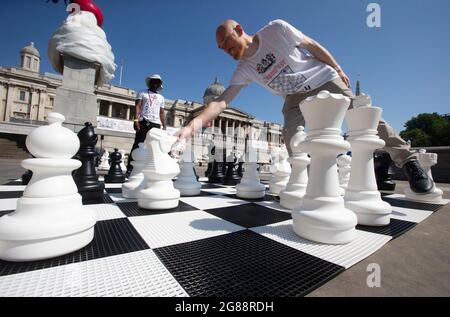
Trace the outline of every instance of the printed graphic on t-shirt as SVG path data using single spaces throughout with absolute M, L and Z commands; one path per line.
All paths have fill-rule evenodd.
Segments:
M 261 61 L 261 63 L 258 63 L 257 66 L 257 72 L 260 74 L 264 74 L 272 65 L 276 63 L 277 60 L 276 59 L 275 55 L 272 53 L 268 53 Z
M 292 94 L 297 92 L 300 90 L 307 79 L 303 74 L 299 73 L 294 73 L 290 66 L 285 66 L 281 71 L 268 85 L 272 89 L 283 94 Z

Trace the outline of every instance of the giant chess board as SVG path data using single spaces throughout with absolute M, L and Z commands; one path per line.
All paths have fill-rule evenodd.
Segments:
M 267 195 L 259 200 L 237 199 L 235 187 L 202 183 L 201 196 L 181 198 L 178 209 L 166 211 L 147 211 L 139 208 L 136 201 L 122 198 L 120 184 L 107 184 L 103 201 L 84 202 L 97 211 L 98 221 L 95 227 L 95 238 L 88 246 L 70 254 L 49 260 L 21 263 L 0 261 L 0 296 L 206 296 L 234 297 L 241 296 L 261 297 L 304 296 L 378 250 L 390 241 L 403 234 L 444 206 L 440 205 L 412 202 L 397 194 L 382 197 L 393 206 L 391 224 L 385 227 L 371 227 L 357 226 L 357 239 L 346 245 L 328 245 L 316 243 L 300 238 L 293 232 L 290 212 L 280 206 L 277 197 Z M 0 187 L 0 217 L 15 211 L 17 199 L 21 197 L 25 187 L 17 181 Z

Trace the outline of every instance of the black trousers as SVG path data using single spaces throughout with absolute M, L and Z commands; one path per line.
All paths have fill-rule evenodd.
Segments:
M 127 167 L 127 171 L 130 172 L 132 171 L 133 167 L 131 163 L 133 160 L 132 153 L 135 149 L 139 147 L 139 143 L 144 143 L 148 132 L 149 131 L 153 128 L 161 129 L 161 125 L 146 121 L 141 121 L 138 123 L 140 128 L 137 132 L 136 130 L 135 140 L 129 156 Z

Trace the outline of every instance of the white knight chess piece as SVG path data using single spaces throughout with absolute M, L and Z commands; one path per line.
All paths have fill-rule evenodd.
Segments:
M 348 183 L 350 179 L 351 167 L 351 163 L 352 159 L 351 156 L 347 155 L 348 154 L 343 154 L 337 158 L 338 170 L 339 180 L 340 186 L 343 192 L 342 196 L 344 196 L 348 186 Z
M 301 143 L 300 148 L 301 152 L 310 153 L 311 161 L 307 188 L 301 206 L 292 209 L 293 227 L 296 234 L 310 240 L 330 244 L 343 244 L 351 242 L 355 238 L 356 232 L 355 227 L 357 223 L 357 217 L 353 212 L 345 207 L 344 200 L 340 193 L 336 158 L 337 154 L 348 150 L 350 146 L 341 135 L 341 126 L 346 112 L 350 104 L 350 99 L 340 94 L 333 94 L 326 91 L 322 91 L 316 96 L 309 97 L 300 104 L 300 108 L 304 116 L 309 130 L 305 141 Z
M 146 161 L 145 161 L 148 155 L 144 143 L 139 143 L 139 146 L 132 152 L 132 156 L 134 160 L 131 163 L 133 169 L 129 177 L 127 182 L 122 185 L 122 196 L 126 198 L 137 198 L 138 193 L 145 188 L 147 181 L 142 170 L 144 169 Z
M 421 194 L 415 193 L 408 187 L 404 191 L 406 197 L 410 199 L 415 201 L 433 203 L 438 203 L 436 204 L 442 203 L 442 199 L 443 191 L 434 184 L 433 183 L 433 188 L 429 192 Z M 427 153 L 425 149 L 419 150 L 418 159 L 420 165 L 430 178 L 434 182 L 432 175 L 431 168 L 433 165 L 437 164 L 438 156 L 436 153 Z
M 173 185 L 172 179 L 180 173 L 178 162 L 170 157 L 168 153 L 177 140 L 177 138 L 170 135 L 164 130 L 153 128 L 147 134 L 145 142 L 148 154 L 143 172 L 148 181 L 146 188 L 142 190 L 138 194 L 138 205 L 142 208 L 152 210 L 159 210 L 172 209 L 177 207 L 179 203 L 180 193 Z
M 109 160 L 109 152 L 105 150 L 101 158 L 101 160 L 100 164 L 98 168 L 100 170 L 104 170 L 109 171 L 110 167 Z
M 272 149 L 272 163 L 270 167 L 270 170 L 272 174 L 269 185 L 269 193 L 273 195 L 279 195 L 282 190 L 286 187 L 289 180 L 289 177 L 291 173 L 291 166 L 287 160 L 289 156 L 287 151 L 284 146 L 281 148 L 276 148 Z
M 0 218 L 0 259 L 11 261 L 30 261 L 46 259 L 67 254 L 82 248 L 91 242 L 94 236 L 94 226 L 96 222 L 96 211 L 82 205 L 82 198 L 72 177 L 72 171 L 78 169 L 81 165 L 80 161 L 71 159 L 78 151 L 80 143 L 76 134 L 66 128 L 62 127 L 65 117 L 57 112 L 48 114 L 49 125 L 40 127 L 31 132 L 26 139 L 26 147 L 35 158 L 23 160 L 21 166 L 32 171 L 33 175 L 21 198 L 17 202 L 17 207 L 15 212 Z

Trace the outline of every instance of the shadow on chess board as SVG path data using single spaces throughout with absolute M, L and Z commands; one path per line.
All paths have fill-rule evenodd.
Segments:
M 444 206 L 409 201 L 401 195 L 383 195 L 383 200 L 394 206 L 390 225 L 383 227 L 357 226 L 356 239 L 347 245 L 325 245 L 300 238 L 293 232 L 290 212 L 281 206 L 277 197 L 266 195 L 264 199 L 246 200 L 237 197 L 234 186 L 225 186 L 203 183 L 201 195 L 196 197 L 182 197 L 177 208 L 166 211 L 148 211 L 138 207 L 136 200 L 123 198 L 121 194 L 121 184 L 107 184 L 103 199 L 84 203 L 97 212 L 98 221 L 95 227 L 95 238 L 89 245 L 73 253 L 47 260 L 19 263 L 0 261 L 0 296 L 162 296 L 285 297 L 304 296 L 381 248 L 390 241 L 403 234 Z M 16 181 L 0 187 L 0 217 L 15 211 L 17 199 L 21 197 L 25 187 Z

